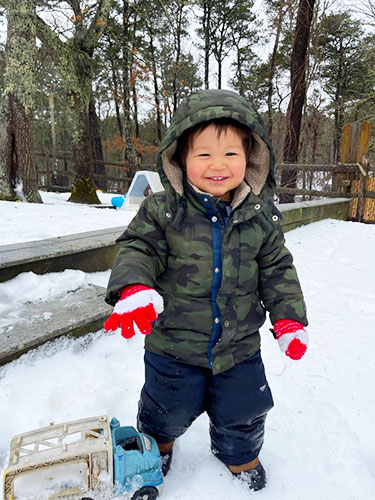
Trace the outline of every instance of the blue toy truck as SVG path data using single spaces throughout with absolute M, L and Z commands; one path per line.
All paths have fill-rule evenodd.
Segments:
M 99 416 L 50 426 L 15 436 L 11 441 L 9 465 L 4 474 L 4 500 L 26 499 L 30 500 L 49 499 L 94 500 L 108 496 L 112 492 L 116 495 L 133 500 L 155 500 L 159 495 L 163 482 L 160 456 L 156 441 L 151 437 L 137 431 L 134 427 L 120 426 L 120 422 L 114 417 L 110 422 L 108 416 Z

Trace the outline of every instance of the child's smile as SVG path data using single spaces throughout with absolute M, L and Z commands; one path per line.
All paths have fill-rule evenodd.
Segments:
M 199 189 L 227 201 L 232 200 L 232 191 L 243 181 L 246 168 L 246 153 L 241 138 L 233 128 L 228 127 L 227 130 L 219 135 L 216 127 L 213 123 L 193 138 L 193 139 L 186 158 L 186 168 L 188 180 Z
M 229 177 L 225 177 L 221 176 L 222 177 L 208 177 L 208 179 L 213 181 L 218 182 L 222 181 L 228 178 Z

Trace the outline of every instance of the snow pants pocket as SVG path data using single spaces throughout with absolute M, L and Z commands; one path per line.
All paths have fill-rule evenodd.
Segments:
M 160 443 L 165 443 L 180 437 L 201 413 L 206 412 L 210 419 L 210 433 L 212 450 L 216 457 L 228 465 L 241 465 L 257 457 L 263 444 L 264 428 L 266 414 L 273 406 L 272 396 L 265 376 L 263 363 L 259 351 L 250 358 L 238 364 L 229 370 L 214 376 L 211 369 L 185 364 L 178 360 L 162 356 L 146 351 L 145 356 L 145 383 L 140 397 L 138 416 L 138 430 L 151 435 Z

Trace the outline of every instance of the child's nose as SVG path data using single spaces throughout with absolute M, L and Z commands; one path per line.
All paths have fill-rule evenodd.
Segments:
M 222 158 L 218 156 L 214 156 L 212 159 L 212 167 L 219 170 L 223 168 L 225 168 L 225 158 Z

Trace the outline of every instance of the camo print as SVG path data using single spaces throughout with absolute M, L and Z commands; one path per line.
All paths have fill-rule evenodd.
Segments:
M 195 194 L 185 192 L 186 206 L 183 222 L 179 228 L 173 227 L 170 209 L 172 189 L 163 175 L 166 191 L 147 196 L 135 217 L 118 241 L 119 250 L 115 260 L 107 292 L 106 301 L 113 304 L 119 299 L 119 291 L 127 285 L 141 283 L 156 289 L 164 297 L 165 309 L 154 324 L 153 331 L 146 338 L 146 349 L 155 353 L 174 357 L 195 365 L 207 367 L 209 343 L 212 332 L 213 314 L 211 303 L 211 292 L 213 273 L 213 251 L 211 225 L 205 209 Z M 290 252 L 286 249 L 279 221 L 274 217 L 276 210 L 272 202 L 251 192 L 244 202 L 234 210 L 225 227 L 220 217 L 218 221 L 223 227 L 222 262 L 222 281 L 216 300 L 221 313 L 222 335 L 212 351 L 213 373 L 221 373 L 253 355 L 260 347 L 259 329 L 265 321 L 265 311 L 269 310 L 271 322 L 286 318 L 307 324 L 304 301 Z M 244 99 L 231 92 L 222 91 L 218 106 L 216 92 L 202 91 L 185 100 L 176 113 L 173 122 L 162 143 L 161 149 L 167 147 L 183 130 L 200 121 L 223 116 L 231 116 L 247 124 L 261 136 L 265 136 L 259 117 Z M 215 93 L 214 103 L 209 101 Z M 269 185 L 273 183 L 271 171 Z

